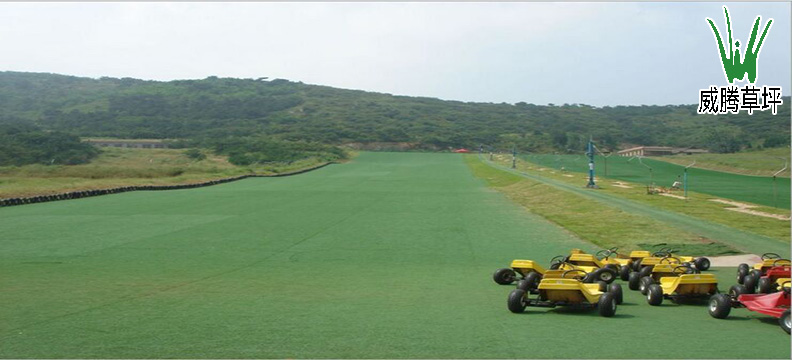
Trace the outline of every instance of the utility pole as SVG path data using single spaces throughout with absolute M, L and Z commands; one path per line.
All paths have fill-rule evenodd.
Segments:
M 595 184 L 594 177 L 595 176 L 594 169 L 594 146 L 591 137 L 588 143 L 586 155 L 588 156 L 589 160 L 589 178 L 588 182 L 586 186 L 588 188 L 592 188 L 596 189 L 599 187 Z
M 512 162 L 512 169 L 516 169 L 516 145 L 513 145 L 513 149 L 512 153 L 513 157 Z
M 684 196 L 685 200 L 687 200 L 688 194 L 688 184 L 687 180 L 688 176 L 688 168 L 689 168 L 695 165 L 696 161 L 694 161 L 694 162 L 684 168 L 683 179 Z

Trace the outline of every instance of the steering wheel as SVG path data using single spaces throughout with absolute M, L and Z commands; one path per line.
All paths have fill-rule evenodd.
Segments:
M 589 273 L 581 269 L 573 269 L 569 270 L 566 270 L 561 276 L 562 278 L 566 278 L 568 273 L 577 272 L 584 274 L 582 276 L 578 275 L 573 276 L 572 278 L 577 280 L 581 280 L 585 278 L 588 274 Z
M 774 267 L 779 266 L 777 263 L 781 262 L 785 262 L 787 263 L 780 266 L 784 266 L 790 266 L 792 263 L 789 259 L 783 259 L 779 258 L 774 261 L 772 265 Z
M 761 256 L 762 261 L 763 260 L 777 259 L 781 259 L 781 257 L 779 254 L 775 253 L 766 253 Z
M 664 261 L 668 260 L 668 263 L 671 264 L 671 260 L 668 259 L 672 259 L 674 260 L 676 264 L 682 264 L 682 262 L 680 258 L 669 256 L 665 256 L 667 257 L 663 257 L 659 262 L 660 264 L 664 263 Z
M 611 249 L 606 249 L 608 250 L 602 250 L 598 251 L 595 255 L 596 258 L 600 260 L 605 259 L 609 257 L 614 253 Z
M 682 266 L 677 266 L 671 271 L 675 274 L 678 275 L 691 274 L 695 274 L 699 273 L 699 271 L 693 267 L 689 265 L 680 265 Z M 678 269 L 683 269 L 682 271 L 678 271 Z

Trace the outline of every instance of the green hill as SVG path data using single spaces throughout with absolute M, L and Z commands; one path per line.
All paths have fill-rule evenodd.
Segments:
M 590 135 L 604 148 L 614 148 L 623 143 L 677 146 L 717 147 L 709 135 L 715 130 L 728 136 L 740 146 L 769 147 L 789 145 L 790 99 L 786 98 L 776 117 L 767 112 L 722 116 L 696 115 L 696 105 L 594 107 L 580 104 L 555 105 L 472 103 L 339 89 L 283 80 L 216 78 L 162 82 L 111 78 L 96 79 L 40 73 L 0 72 L 0 122 L 31 122 L 45 129 L 67 131 L 80 136 L 105 136 L 131 138 L 214 138 L 228 136 L 266 135 L 282 140 L 301 140 L 330 144 L 388 142 L 402 142 L 429 149 L 440 149 L 462 146 L 475 148 L 482 144 L 497 146 L 517 145 L 524 150 L 578 152 Z

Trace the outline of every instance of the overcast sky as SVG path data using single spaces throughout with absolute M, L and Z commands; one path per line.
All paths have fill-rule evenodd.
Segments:
M 714 38 L 705 18 L 710 16 L 725 35 L 726 27 L 721 3 L 699 3 L 232 3 L 0 3 L 0 70 L 56 73 L 92 77 L 129 77 L 154 80 L 199 79 L 209 76 L 250 78 L 269 77 L 344 88 L 466 101 L 548 104 L 581 103 L 593 105 L 672 104 L 697 104 L 698 89 L 726 83 Z M 786 96 L 791 93 L 790 2 L 782 3 L 728 3 L 735 38 L 746 44 L 755 16 L 762 15 L 762 26 L 771 18 L 775 19 L 761 51 L 757 84 L 782 85 Z

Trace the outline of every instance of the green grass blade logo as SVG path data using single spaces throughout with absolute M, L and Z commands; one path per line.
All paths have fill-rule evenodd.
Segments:
M 724 6 L 724 11 L 728 35 L 729 47 L 728 55 L 717 27 L 711 18 L 706 19 L 711 27 L 718 45 L 718 47 L 725 74 L 728 82 L 733 83 L 737 80 L 743 80 L 747 73 L 749 83 L 755 83 L 758 69 L 758 57 L 765 38 L 774 19 L 769 19 L 757 44 L 755 44 L 757 32 L 759 28 L 761 17 L 756 17 L 749 41 L 742 59 L 740 52 L 740 40 L 732 41 L 732 29 L 727 7 Z
M 727 32 L 723 35 L 728 35 L 728 50 L 718 28 L 712 19 L 706 18 L 716 42 L 725 77 L 730 86 L 716 86 L 712 85 L 707 89 L 701 89 L 699 93 L 699 106 L 697 112 L 701 114 L 710 114 L 714 115 L 731 113 L 736 114 L 742 111 L 747 111 L 750 116 L 755 111 L 763 111 L 770 109 L 773 115 L 777 114 L 777 107 L 783 104 L 781 86 L 755 86 L 758 74 L 758 57 L 774 19 L 769 19 L 765 25 L 757 43 L 761 21 L 761 16 L 757 16 L 754 22 L 747 45 L 741 54 L 741 43 L 739 39 L 734 39 L 728 8 L 723 6 Z M 735 81 L 748 81 L 743 87 L 735 86 Z

